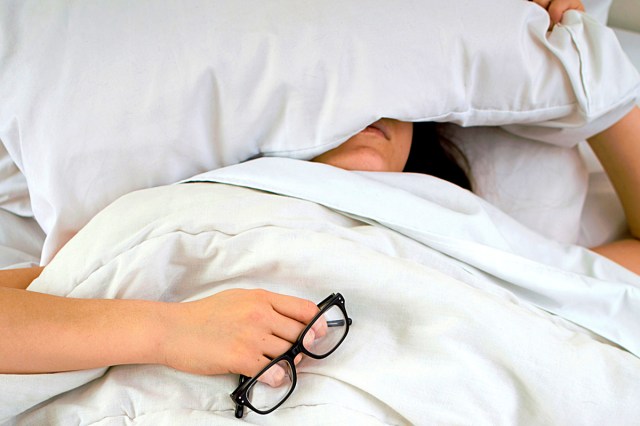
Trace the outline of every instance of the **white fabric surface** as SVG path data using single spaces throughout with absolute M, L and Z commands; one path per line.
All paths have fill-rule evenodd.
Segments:
M 9 155 L 1 141 L 0 142 L 0 268 L 14 268 L 35 266 L 40 263 L 40 256 L 45 237 L 43 232 L 33 217 L 26 180 Z
M 524 126 L 518 123 L 504 126 L 509 132 L 541 141 L 550 141 L 563 146 L 572 146 L 594 134 L 611 126 L 626 114 L 637 100 L 637 94 L 630 97 L 623 96 L 619 100 L 618 107 L 614 108 L 604 93 L 608 91 L 616 92 L 629 83 L 623 82 L 628 77 L 624 76 L 622 81 L 616 81 L 621 75 L 617 67 L 610 65 L 624 62 L 629 68 L 625 70 L 631 80 L 638 76 L 638 72 L 630 62 L 622 50 L 612 30 L 604 26 L 594 25 L 596 21 L 586 15 L 581 15 L 573 10 L 563 14 L 562 28 L 566 30 L 570 37 L 559 39 L 560 32 L 551 32 L 548 37 L 550 41 L 555 43 L 551 50 L 564 45 L 570 45 L 578 51 L 578 55 L 565 55 L 560 48 L 558 58 L 567 69 L 571 79 L 571 73 L 575 72 L 580 78 L 570 80 L 577 97 L 577 102 L 587 116 L 596 111 L 600 111 L 598 122 L 585 125 L 581 122 L 573 122 L 569 119 L 561 123 L 555 122 L 544 123 L 539 126 Z M 605 44 L 601 41 L 611 35 L 616 41 L 610 44 Z M 580 127 L 579 131 L 574 130 L 576 126 Z M 608 108 L 602 109 L 606 103 Z M 576 138 L 579 133 L 582 137 Z
M 535 133 L 535 137 L 570 145 L 609 124 L 637 94 L 638 76 L 622 53 L 612 32 L 576 12 L 568 13 L 566 23 L 547 35 L 548 14 L 529 1 L 499 0 L 491 2 L 422 0 L 349 2 L 332 0 L 301 5 L 295 0 L 261 1 L 193 0 L 81 2 L 7 0 L 0 9 L 0 137 L 28 181 L 35 216 L 47 235 L 43 256 L 44 263 L 97 212 L 118 197 L 130 191 L 168 183 L 260 154 L 308 158 L 335 146 L 381 116 L 410 120 L 451 121 L 466 125 L 525 123 L 555 127 Z
M 507 282 L 511 291 L 527 301 L 596 331 L 639 355 L 640 329 L 630 319 L 638 315 L 633 307 L 640 302 L 639 276 L 582 247 L 561 244 L 546 239 L 524 227 L 473 194 L 447 182 L 428 177 L 429 181 L 406 181 L 403 173 L 360 173 L 368 178 L 359 181 L 349 172 L 320 164 L 300 162 L 283 159 L 264 159 L 210 172 L 194 177 L 193 181 L 210 181 L 241 185 L 313 201 L 352 215 L 374 221 L 404 234 L 443 253 L 470 264 Z M 384 182 L 404 186 L 409 185 L 413 193 L 397 191 L 387 187 L 378 188 L 370 182 L 386 175 Z M 444 203 L 448 210 L 442 215 L 435 214 L 441 210 L 424 203 L 424 199 L 440 204 Z M 622 321 L 611 325 L 602 319 L 614 316 Z M 557 277 L 552 274 L 561 271 L 570 271 L 578 274 L 573 277 L 564 273 Z M 590 310 L 584 311 L 582 305 L 590 305 Z M 618 281 L 632 284 L 620 286 Z M 540 276 L 546 276 L 544 281 L 540 282 Z M 524 271 L 533 270 L 530 275 Z M 333 192 L 327 188 L 337 188 Z M 316 179 L 323 183 L 315 184 Z M 584 291 L 587 284 L 589 291 Z
M 26 179 L 17 167 L 0 140 L 0 208 L 18 215 L 28 217 L 33 216 Z
M 582 224 L 581 217 L 587 192 L 589 187 L 589 175 L 577 147 L 571 148 L 564 148 L 513 135 L 498 127 L 462 127 L 452 124 L 440 125 L 440 133 L 460 147 L 467 157 L 470 166 L 474 192 L 522 224 L 543 235 L 561 242 L 575 244 L 578 240 Z
M 606 340 L 614 340 L 639 354 L 639 277 L 584 249 L 560 245 L 532 234 L 475 196 L 452 185 L 427 176 L 406 174 L 352 173 L 319 164 L 282 159 L 261 159 L 195 178 L 232 181 L 237 185 L 258 186 L 269 192 L 212 183 L 175 185 L 130 193 L 106 209 L 65 246 L 29 289 L 70 296 L 191 300 L 231 287 L 259 287 L 318 300 L 335 291 L 342 292 L 354 323 L 345 344 L 327 360 L 302 364 L 299 387 L 282 408 L 267 416 L 248 415 L 245 422 L 260 424 L 528 424 L 579 424 L 632 423 L 640 416 L 640 359 Z M 17 424 L 225 424 L 233 421 L 233 408 L 228 395 L 237 381 L 235 376 L 207 377 L 193 376 L 157 366 L 126 366 L 110 368 L 101 378 L 89 381 L 104 371 L 0 377 L 1 416 Z M 12 414 L 83 381 L 87 384 L 55 398 L 16 418 Z M 11 395 L 29 396 L 32 388 L 40 392 L 29 401 L 14 402 Z M 557 317 L 535 307 L 525 300 L 542 305 L 561 314 Z M 321 201 L 327 208 L 301 198 Z
M 28 267 L 39 265 L 41 249 L 44 242 L 45 236 L 35 220 L 32 218 L 22 217 L 4 209 L 0 208 L 0 269 Z

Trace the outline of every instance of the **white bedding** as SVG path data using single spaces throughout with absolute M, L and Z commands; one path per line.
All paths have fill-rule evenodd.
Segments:
M 262 424 L 604 424 L 630 424 L 640 417 L 640 376 L 640 277 L 582 248 L 557 244 L 530 232 L 467 191 L 425 175 L 353 173 L 318 164 L 282 159 L 261 159 L 200 176 L 194 180 L 229 184 L 193 183 L 142 190 L 122 197 L 100 214 L 64 247 L 29 290 L 79 297 L 139 298 L 177 301 L 199 298 L 230 287 L 259 287 L 318 300 L 337 290 L 345 296 L 347 309 L 354 322 L 344 345 L 327 360 L 302 363 L 298 388 L 284 406 L 268 416 L 246 415 L 246 422 Z M 199 377 L 158 366 L 144 365 L 47 375 L 3 376 L 0 382 L 0 417 L 17 424 L 222 424 L 233 422 L 233 407 L 228 394 L 237 383 L 237 376 Z M 42 404 L 21 415 L 16 414 L 44 400 Z

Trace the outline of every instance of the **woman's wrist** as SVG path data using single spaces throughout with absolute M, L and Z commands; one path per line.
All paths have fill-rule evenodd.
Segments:
M 148 302 L 149 313 L 147 318 L 148 324 L 144 332 L 147 337 L 141 348 L 140 358 L 130 363 L 143 364 L 154 364 L 170 366 L 169 354 L 172 352 L 173 337 L 176 333 L 176 329 L 181 321 L 183 307 L 183 303 L 161 302 Z
M 114 340 L 119 348 L 113 352 L 109 365 L 132 364 L 154 364 L 167 365 L 168 338 L 180 317 L 180 303 L 137 300 L 113 300 L 118 304 L 129 305 L 116 310 L 123 311 L 123 322 L 112 328 Z

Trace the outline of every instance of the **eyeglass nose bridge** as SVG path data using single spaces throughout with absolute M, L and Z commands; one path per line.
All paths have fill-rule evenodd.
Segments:
M 290 350 L 290 354 L 291 359 L 295 360 L 295 357 L 300 354 L 303 353 L 303 343 L 301 340 L 300 343 L 296 345 L 293 346 Z

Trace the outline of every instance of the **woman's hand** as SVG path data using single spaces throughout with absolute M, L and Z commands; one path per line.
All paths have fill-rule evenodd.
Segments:
M 560 22 L 565 12 L 569 10 L 574 10 L 585 11 L 584 6 L 580 0 L 530 0 L 547 10 L 550 16 L 551 22 L 550 29 L 556 24 Z
M 232 373 L 253 376 L 268 364 L 270 360 L 286 352 L 318 311 L 317 306 L 311 301 L 261 290 L 249 290 L 235 289 L 225 291 L 198 301 L 171 305 L 170 310 L 168 330 L 161 346 L 162 358 L 159 362 L 180 370 L 198 374 L 217 374 Z

